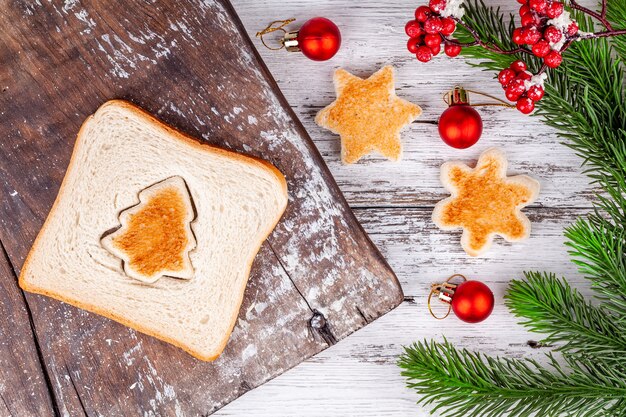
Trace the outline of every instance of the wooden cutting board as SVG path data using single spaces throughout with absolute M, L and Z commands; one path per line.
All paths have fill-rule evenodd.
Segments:
M 125 416 L 144 415 L 204 416 L 333 344 L 397 306 L 404 298 L 396 277 L 356 221 L 324 163 L 253 48 L 228 1 L 71 0 L 23 2 L 4 0 L 0 2 L 0 143 L 0 238 L 6 259 L 0 261 L 3 290 L 0 326 L 5 343 L 0 346 L 0 364 L 23 372 L 0 370 L 0 392 L 5 408 L 15 415 Z M 290 198 L 285 216 L 263 246 L 254 264 L 238 321 L 224 354 L 214 363 L 201 362 L 174 347 L 103 318 L 45 297 L 20 292 L 15 281 L 23 261 L 53 202 L 66 169 L 79 125 L 104 102 L 112 98 L 128 99 L 186 133 L 230 149 L 268 159 L 287 176 Z M 20 393 L 27 386 L 33 395 Z

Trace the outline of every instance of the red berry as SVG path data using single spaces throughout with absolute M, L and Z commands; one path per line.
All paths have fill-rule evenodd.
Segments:
M 560 41 L 563 35 L 561 31 L 556 27 L 551 25 L 546 28 L 543 35 L 544 37 L 548 42 L 555 43 Z
M 508 87 L 505 91 L 505 95 L 508 100 L 511 101 L 517 101 L 521 96 L 521 94 L 515 91 L 511 90 L 509 90 Z
M 516 75 L 515 71 L 509 68 L 506 68 L 499 72 L 498 79 L 499 81 L 502 86 L 505 87 L 514 79 Z
M 441 44 L 441 38 L 439 34 L 428 34 L 424 36 L 424 44 L 429 47 L 432 48 Z
M 437 17 L 429 17 L 424 24 L 424 31 L 427 33 L 432 34 L 436 34 L 440 32 L 442 30 L 443 26 L 441 18 Z
M 517 28 L 513 31 L 512 38 L 513 42 L 519 45 L 523 44 L 524 43 L 523 30 L 522 28 Z
M 517 73 L 522 72 L 527 70 L 527 66 L 524 61 L 520 60 L 517 60 L 512 63 L 511 63 L 509 68 L 510 68 Z
M 547 0 L 529 0 L 529 4 L 530 8 L 536 11 L 541 14 L 542 14 L 546 11 L 547 5 Z
M 526 4 L 527 2 L 527 0 L 517 0 L 518 2 L 518 3 L 522 4 Z
M 513 79 L 506 88 L 505 93 L 508 99 L 512 101 L 516 101 L 526 90 L 524 81 L 519 79 Z
M 508 86 L 507 85 L 507 89 L 509 89 L 512 91 L 516 92 L 520 95 L 524 93 L 526 89 L 524 81 L 516 78 L 517 79 L 512 80 Z
M 532 112 L 533 111 L 535 106 L 534 101 L 527 97 L 523 97 L 525 98 L 520 98 L 517 102 L 516 106 L 518 110 L 524 114 L 528 114 Z
M 539 21 L 530 11 L 522 16 L 521 17 L 521 23 L 523 27 L 538 25 Z
M 516 101 L 520 98 L 520 94 L 507 90 L 505 90 L 505 95 L 507 99 L 507 100 L 515 102 Z
M 544 89 L 539 85 L 533 85 L 527 90 L 527 95 L 530 99 L 534 101 L 538 101 L 541 100 L 544 95 Z
M 445 9 L 446 5 L 446 0 L 430 0 L 429 5 L 430 9 L 435 12 L 438 13 L 442 12 Z
M 407 48 L 411 53 L 415 54 L 422 41 L 421 37 L 416 37 L 418 38 L 410 38 L 407 42 Z
M 405 26 L 405 31 L 408 36 L 412 38 L 415 38 L 419 36 L 423 33 L 423 31 L 420 24 L 415 20 L 410 20 Z
M 424 45 L 418 48 L 416 53 L 416 57 L 419 61 L 423 62 L 427 62 L 431 60 L 433 55 L 433 54 L 430 48 Z
M 573 22 L 568 26 L 567 31 L 567 35 L 572 36 L 573 36 L 577 34 L 579 30 L 579 28 L 576 22 Z
M 554 1 L 550 3 L 549 3 L 546 10 L 546 14 L 549 18 L 553 19 L 558 17 L 563 13 L 564 9 L 563 3 L 562 3 L 558 1 Z
M 527 27 L 522 29 L 522 35 L 524 39 L 524 43 L 531 45 L 533 45 L 539 41 L 542 37 L 541 33 L 538 31 L 536 27 Z
M 456 27 L 456 22 L 452 19 L 447 17 L 441 19 L 442 23 L 442 28 L 440 32 L 442 35 L 447 36 L 451 35 L 455 31 Z
M 462 49 L 461 46 L 450 44 L 445 44 L 444 49 L 445 54 L 450 57 L 455 57 L 459 55 Z
M 419 22 L 425 22 L 427 19 L 432 13 L 432 12 L 428 6 L 419 6 L 415 11 L 415 19 Z
M 525 14 L 530 12 L 530 7 L 527 5 L 529 4 L 524 4 L 520 7 L 519 11 L 519 15 L 521 16 L 525 15 Z
M 433 56 L 435 56 L 439 54 L 441 50 L 441 45 L 439 44 L 431 47 L 430 48 L 432 52 Z
M 533 77 L 532 76 L 529 72 L 525 71 L 521 71 L 523 72 L 519 72 L 516 76 L 516 79 L 519 79 L 523 81 L 528 80 L 529 80 Z
M 547 66 L 551 68 L 555 68 L 559 66 L 560 65 L 562 61 L 562 57 L 560 53 L 558 51 L 552 50 L 549 54 L 544 57 L 544 62 Z
M 542 58 L 546 56 L 550 51 L 550 49 L 551 49 L 549 44 L 546 40 L 542 39 L 532 46 L 532 50 L 535 56 Z

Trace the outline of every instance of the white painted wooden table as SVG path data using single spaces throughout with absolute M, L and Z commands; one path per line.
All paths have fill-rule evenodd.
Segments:
M 425 338 L 441 339 L 445 336 L 459 347 L 476 349 L 488 354 L 515 357 L 537 357 L 543 354 L 526 343 L 541 337 L 526 332 L 506 310 L 502 297 L 510 279 L 521 278 L 524 270 L 548 270 L 567 277 L 574 285 L 584 287 L 582 278 L 569 261 L 563 237 L 563 228 L 589 209 L 593 191 L 580 171 L 580 159 L 559 141 L 555 131 L 543 125 L 538 119 L 524 116 L 516 111 L 494 107 L 480 109 L 484 122 L 483 138 L 474 147 L 461 151 L 446 146 L 439 138 L 434 122 L 445 108 L 441 95 L 457 84 L 503 97 L 502 91 L 491 73 L 470 67 L 460 58 L 437 57 L 428 64 L 419 63 L 405 48 L 404 25 L 420 2 L 411 1 L 335 0 L 231 0 L 251 37 L 274 19 L 297 18 L 294 29 L 313 16 L 327 16 L 340 27 L 343 39 L 340 52 L 330 62 L 312 62 L 300 54 L 265 50 L 256 38 L 254 42 L 284 94 L 316 144 L 361 222 L 397 274 L 404 288 L 406 300 L 399 308 L 317 356 L 223 408 L 217 416 L 427 416 L 427 411 L 415 405 L 418 396 L 407 389 L 395 363 L 403 345 Z M 530 240 L 512 245 L 498 238 L 486 256 L 474 259 L 464 254 L 459 243 L 460 233 L 439 231 L 430 220 L 433 205 L 446 195 L 438 180 L 440 163 L 450 159 L 475 160 L 482 150 L 492 146 L 502 147 L 509 154 L 511 174 L 526 173 L 541 180 L 542 190 L 538 202 L 526 211 L 534 224 Z M 403 132 L 404 158 L 396 164 L 373 156 L 356 165 L 343 166 L 340 161 L 338 136 L 318 127 L 313 120 L 317 111 L 335 99 L 331 77 L 335 68 L 342 67 L 365 77 L 387 63 L 396 67 L 396 94 L 423 107 L 423 116 Z M 425 305 L 431 283 L 443 280 L 455 272 L 487 283 L 496 294 L 496 306 L 489 320 L 476 325 L 465 324 L 453 317 L 440 321 L 431 318 Z M 507 12 L 515 12 L 520 5 L 513 0 L 487 1 Z

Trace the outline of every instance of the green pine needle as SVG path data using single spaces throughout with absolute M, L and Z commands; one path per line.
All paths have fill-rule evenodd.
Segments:
M 582 273 L 591 281 L 592 287 L 603 302 L 603 306 L 615 315 L 616 319 L 623 322 L 622 331 L 626 331 L 626 258 L 624 250 L 626 243 L 626 232 L 623 225 L 616 227 L 599 214 L 595 214 L 586 219 L 578 219 L 576 223 L 566 229 L 566 237 L 570 240 L 566 243 L 570 246 L 574 262 Z
M 626 333 L 616 322 L 617 318 L 602 307 L 593 305 L 563 279 L 557 279 L 554 274 L 527 272 L 525 281 L 512 281 L 505 297 L 506 305 L 514 315 L 523 319 L 521 323 L 532 331 L 549 335 L 541 342 L 545 344 L 564 343 L 559 349 L 559 351 L 577 354 L 596 355 L 608 361 L 622 362 L 626 356 Z
M 626 29 L 626 0 L 609 0 L 607 6 L 607 17 L 609 21 L 613 22 L 614 29 Z M 611 38 L 611 42 L 619 55 L 620 59 L 624 62 L 626 62 L 626 38 L 625 36 Z
M 532 359 L 493 358 L 464 349 L 458 350 L 446 340 L 442 343 L 430 342 L 419 342 L 406 347 L 397 364 L 403 369 L 401 374 L 408 379 L 407 386 L 418 391 L 422 396 L 418 403 L 426 406 L 433 405 L 431 412 L 439 411 L 445 416 L 482 417 L 495 417 L 508 413 L 512 416 L 523 417 L 536 415 L 545 416 L 560 416 L 564 415 L 586 417 L 626 415 L 626 381 L 621 374 L 592 360 L 582 357 L 562 365 L 552 355 L 547 355 L 547 365 L 543 365 Z
M 592 285 L 596 300 L 588 301 L 564 279 L 557 279 L 552 273 L 526 272 L 524 281 L 512 281 L 505 298 L 508 308 L 531 330 L 546 335 L 544 342 L 556 345 L 561 355 L 558 361 L 550 354 L 546 355 L 547 366 L 530 359 L 494 358 L 455 348 L 447 342 L 419 342 L 406 348 L 398 362 L 409 386 L 422 395 L 419 403 L 432 406 L 446 415 L 463 417 L 498 416 L 507 413 L 512 416 L 626 416 L 626 228 L 626 95 L 624 72 L 626 57 L 626 36 L 574 42 L 565 54 L 562 65 L 549 73 L 545 96 L 534 114 L 559 131 L 559 136 L 582 158 L 585 172 L 601 190 L 594 204 L 594 211 L 567 228 L 565 232 L 572 260 Z M 465 21 L 478 30 L 482 39 L 506 49 L 515 47 L 509 40 L 514 27 L 513 15 L 506 20 L 500 10 L 487 7 L 482 0 L 471 0 L 465 4 L 466 12 Z M 500 55 L 479 47 L 463 49 L 471 64 L 491 71 L 505 68 L 515 59 L 523 58 L 535 72 L 541 63 L 530 56 Z M 626 0 L 608 0 L 607 16 L 615 28 L 626 28 Z M 593 22 L 576 12 L 574 16 L 583 31 L 593 31 Z M 456 34 L 463 43 L 473 40 L 468 32 L 459 28 Z

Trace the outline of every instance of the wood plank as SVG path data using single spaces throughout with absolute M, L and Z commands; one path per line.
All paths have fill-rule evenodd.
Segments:
M 431 220 L 432 208 L 387 208 L 385 209 L 356 209 L 355 212 L 360 222 L 396 272 L 407 297 L 422 297 L 428 293 L 431 283 L 442 280 L 455 273 L 462 273 L 504 287 L 512 278 L 521 278 L 524 270 L 551 271 L 561 276 L 566 276 L 574 285 L 586 283 L 574 265 L 570 262 L 563 234 L 563 228 L 574 222 L 576 218 L 587 213 L 589 209 L 570 209 L 536 208 L 523 209 L 533 224 L 530 239 L 520 242 L 510 243 L 497 236 L 490 250 L 484 256 L 473 258 L 466 254 L 460 246 L 461 231 L 444 231 L 437 228 Z
M 453 318 L 437 321 L 428 315 L 423 296 L 415 303 L 404 303 L 398 308 L 355 334 L 250 393 L 217 412 L 216 416 L 234 417 L 253 415 L 258 417 L 381 416 L 406 416 L 429 417 L 428 407 L 416 406 L 418 396 L 407 388 L 396 364 L 397 357 L 402 350 L 402 346 L 424 338 L 442 340 L 444 336 L 457 346 L 507 357 L 527 357 L 542 361 L 545 349 L 533 349 L 528 344 L 528 340 L 537 340 L 537 335 L 523 331 L 514 318 L 509 315 L 503 305 L 498 286 L 496 309 L 489 319 L 477 325 L 468 325 Z M 434 417 L 442 415 L 437 412 Z
M 14 3 L 0 9 L 0 20 L 7 29 L 0 36 L 0 57 L 10 70 L 0 72 L 3 138 L 9 151 L 0 153 L 1 239 L 13 264 L 20 266 L 53 201 L 68 162 L 74 138 L 83 119 L 109 98 L 123 98 L 134 102 L 183 131 L 222 146 L 269 159 L 287 176 L 290 192 L 290 205 L 283 219 L 256 259 L 237 327 L 223 356 L 213 364 L 198 362 L 180 350 L 96 316 L 40 296 L 27 295 L 61 415 L 208 415 L 219 407 L 332 344 L 400 304 L 403 294 L 392 271 L 361 229 L 308 136 L 293 115 L 243 33 L 227 1 L 142 2 L 88 1 Z
M 23 293 L 17 284 L 17 279 L 5 253 L 4 248 L 0 247 L 0 416 L 49 416 L 54 415 L 54 405 L 49 391 L 45 373 L 40 362 L 36 337 L 31 326 L 30 313 L 26 305 Z

